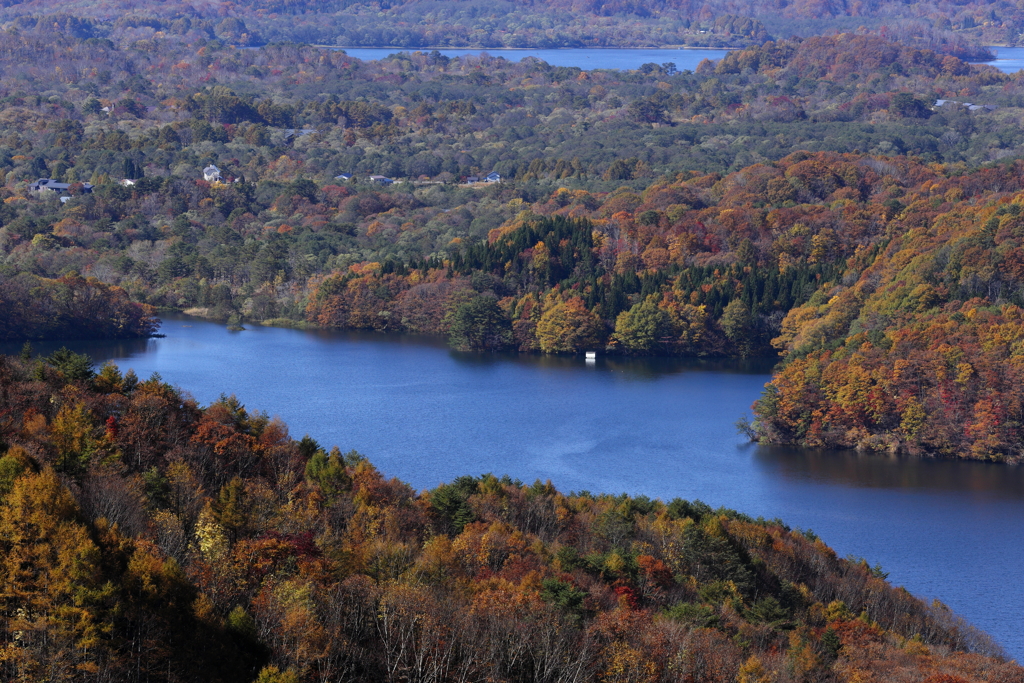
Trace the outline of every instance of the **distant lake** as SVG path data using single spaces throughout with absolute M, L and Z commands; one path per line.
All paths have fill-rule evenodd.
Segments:
M 1015 73 L 1024 69 L 1024 48 L 1020 47 L 999 47 L 989 46 L 989 49 L 993 51 L 996 55 L 995 61 L 979 62 L 993 66 L 1006 73 Z
M 549 478 L 559 489 L 696 499 L 815 531 L 842 556 L 862 556 L 890 573 L 890 580 L 927 599 L 938 598 L 998 640 L 1017 660 L 1024 660 L 1024 584 L 1015 579 L 1024 565 L 1024 468 L 987 463 L 921 460 L 860 453 L 757 446 L 744 441 L 734 427 L 770 378 L 770 362 L 652 359 L 549 357 L 537 355 L 456 353 L 438 339 L 368 333 L 310 332 L 254 326 L 240 333 L 203 320 L 165 316 L 163 338 L 120 342 L 79 342 L 68 346 L 147 377 L 155 371 L 207 404 L 223 393 L 235 393 L 248 409 L 282 416 L 296 439 L 307 433 L 325 445 L 361 451 L 387 476 L 396 476 L 423 490 L 465 474 L 504 473 L 528 483 Z M 38 352 L 49 353 L 61 344 L 36 344 Z M 18 353 L 21 344 L 7 344 L 0 352 Z
M 526 57 L 536 57 L 553 66 L 578 67 L 585 70 L 604 69 L 633 70 L 646 63 L 662 64 L 668 62 L 675 63 L 677 70 L 694 70 L 703 59 L 720 60 L 728 53 L 729 49 L 614 49 L 592 48 L 568 48 L 564 49 L 438 49 L 440 53 L 451 58 L 484 53 L 516 62 Z M 392 48 L 344 48 L 347 54 L 362 60 L 379 60 L 399 52 L 412 52 L 417 50 Z M 432 50 L 424 49 L 419 51 L 427 53 Z
M 572 48 L 568 49 L 439 49 L 440 53 L 451 58 L 484 53 L 516 62 L 528 56 L 535 57 L 554 66 L 578 67 L 585 70 L 604 69 L 633 70 L 646 63 L 662 64 L 668 62 L 675 63 L 677 70 L 694 70 L 703 59 L 720 60 L 731 50 L 725 49 L 630 49 Z M 996 60 L 984 63 L 994 66 L 1005 73 L 1013 73 L 1024 69 L 1024 47 L 990 47 L 996 54 Z M 379 60 L 400 52 L 412 52 L 416 50 L 395 48 L 344 48 L 345 53 L 362 60 Z M 419 50 L 426 53 L 432 50 Z

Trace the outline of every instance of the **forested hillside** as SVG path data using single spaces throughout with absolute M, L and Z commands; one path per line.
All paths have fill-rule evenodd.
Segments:
M 463 681 L 683 681 L 706 682 L 895 680 L 932 683 L 1024 682 L 1024 669 L 1000 659 L 997 647 L 938 603 L 928 605 L 887 584 L 879 567 L 840 558 L 813 534 L 695 502 L 558 492 L 549 482 L 529 485 L 491 475 L 467 476 L 418 494 L 400 480 L 388 480 L 358 453 L 324 449 L 310 436 L 293 441 L 285 425 L 226 397 L 204 408 L 155 377 L 144 381 L 107 365 L 94 374 L 87 358 L 63 351 L 43 360 L 26 351 L 21 358 L 0 357 L 0 669 L 5 680 L 62 681 Z
M 1024 307 L 1016 228 L 1024 148 L 1023 79 L 864 33 L 765 43 L 688 72 L 663 63 L 625 72 L 555 68 L 539 61 L 403 53 L 365 64 L 342 53 L 286 44 L 244 51 L 211 40 L 189 20 L 166 32 L 145 24 L 107 39 L 80 36 L 83 24 L 66 18 L 54 23 L 25 19 L 0 35 L 0 225 L 0 302 L 4 339 L 151 334 L 150 304 L 214 318 L 442 334 L 457 348 L 574 353 L 589 349 L 632 354 L 743 355 L 783 352 L 785 365 L 759 406 L 755 435 L 766 440 L 1014 460 L 1020 456 L 1021 384 L 1016 375 L 1016 307 Z M 63 195 L 29 186 L 40 177 L 65 182 Z M 466 183 L 491 171 L 501 174 L 501 183 Z M 370 181 L 371 174 L 396 180 L 391 186 Z
M 5 175 L 0 235 L 5 278 L 22 272 L 53 279 L 74 272 L 120 286 L 137 301 L 225 318 L 309 320 L 327 326 L 445 332 L 456 308 L 478 294 L 497 300 L 513 336 L 502 331 L 485 344 L 564 351 L 611 342 L 632 353 L 764 353 L 789 308 L 806 302 L 819 282 L 834 280 L 856 244 L 866 245 L 921 192 L 915 173 L 972 198 L 982 192 L 975 179 L 994 172 L 1015 190 L 1014 171 L 967 171 L 980 164 L 1017 158 L 1024 147 L 1020 78 L 861 34 L 766 44 L 687 73 L 654 63 L 632 72 L 588 72 L 538 63 L 408 53 L 368 64 L 337 53 L 291 45 L 238 51 L 189 31 L 159 35 L 152 29 L 121 43 L 75 36 L 75 24 L 24 26 L 0 35 L 4 95 L 0 123 L 0 167 Z M 532 328 L 547 309 L 580 298 L 590 331 L 570 341 L 544 342 Z M 617 329 L 620 315 L 674 290 L 643 333 Z M 27 185 L 41 176 L 69 183 L 66 204 Z M 809 215 L 858 216 L 856 229 L 831 225 L 824 234 Z M 504 176 L 501 184 L 469 186 L 463 180 L 493 170 Z M 832 150 L 853 156 L 808 158 L 797 150 Z M 366 180 L 373 173 L 404 181 L 386 188 Z M 221 180 L 205 181 L 202 168 L 216 164 Z M 21 55 L 39 52 L 39 65 L 23 68 Z M 557 215 L 576 220 L 550 230 L 546 221 Z M 905 179 L 887 168 L 918 168 Z M 840 165 L 818 179 L 820 163 Z M 757 178 L 746 192 L 733 185 Z M 511 247 L 492 242 L 507 233 Z
M 904 212 L 901 228 L 879 242 L 876 255 L 865 259 L 855 255 L 843 279 L 819 290 L 807 303 L 790 311 L 782 323 L 782 334 L 773 342 L 787 353 L 787 362 L 756 406 L 764 439 L 816 446 L 856 446 L 880 450 L 920 452 L 1019 462 L 1022 455 L 1022 361 L 1024 350 L 1024 319 L 1019 292 L 1021 220 L 1024 194 L 1014 193 L 945 212 Z
M 979 45 L 1016 44 L 1024 31 L 1024 10 L 1008 0 L 923 3 L 908 3 L 885 0 L 858 2 L 718 0 L 619 0 L 597 2 L 593 0 L 504 0 L 486 3 L 463 0 L 334 0 L 311 2 L 304 0 L 260 0 L 241 2 L 191 2 L 173 1 L 142 5 L 126 0 L 6 1 L 0 6 L 0 21 L 38 15 L 84 19 L 74 26 L 81 37 L 109 37 L 112 31 L 101 22 L 113 22 L 112 33 L 150 28 L 169 33 L 190 29 L 238 45 L 258 45 L 281 40 L 347 46 L 383 46 L 413 49 L 462 46 L 496 48 L 541 47 L 750 46 L 772 39 L 860 29 L 885 30 L 890 38 L 917 48 L 936 49 L 959 56 L 983 57 L 988 52 Z
M 107 285 L 94 278 L 85 279 L 73 273 L 56 279 L 42 278 L 25 273 L 10 277 L 0 277 L 0 341 L 16 341 L 28 338 L 51 339 L 114 339 L 152 336 L 159 324 L 152 306 L 131 301 L 125 291 L 120 287 Z

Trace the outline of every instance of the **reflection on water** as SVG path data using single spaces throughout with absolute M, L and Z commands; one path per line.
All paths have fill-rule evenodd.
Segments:
M 109 360 L 119 359 L 145 353 L 153 348 L 158 340 L 152 339 L 129 339 L 125 340 L 96 340 L 74 341 L 32 341 L 31 345 L 34 355 L 46 356 L 63 347 L 67 347 L 78 353 L 88 354 L 98 366 Z M 19 354 L 24 346 L 22 342 L 16 343 L 0 343 L 0 354 L 15 355 Z
M 866 488 L 976 493 L 989 497 L 1003 497 L 1019 500 L 1024 498 L 1024 468 L 991 463 L 923 459 L 852 451 L 829 451 L 778 446 L 756 446 L 751 449 L 756 461 L 762 468 L 787 479 Z
M 399 346 L 448 348 L 444 338 L 439 336 L 414 334 L 395 334 L 361 330 L 322 330 L 314 329 L 303 333 L 322 342 L 331 343 L 342 341 L 347 342 L 371 342 L 377 344 L 387 344 Z M 186 319 L 176 317 L 172 319 L 176 322 Z M 252 331 L 259 331 L 261 327 L 255 326 Z
M 604 372 L 619 373 L 630 379 L 645 380 L 656 380 L 673 375 L 696 372 L 748 375 L 764 375 L 770 373 L 777 360 L 760 358 L 738 360 L 734 359 L 673 358 L 636 358 L 614 355 L 599 355 L 593 362 L 586 362 L 582 356 L 561 356 L 538 354 L 521 354 L 512 352 L 494 353 L 470 353 L 451 351 L 450 356 L 458 364 L 469 367 L 482 367 L 512 363 L 520 366 L 574 372 L 587 368 Z
M 461 352 L 450 349 L 444 337 L 433 335 L 386 333 L 362 330 L 310 330 L 302 333 L 307 337 L 329 344 L 342 342 L 353 343 L 368 343 L 401 347 L 445 349 L 457 364 L 468 367 L 486 367 L 512 363 L 520 366 L 555 370 L 578 371 L 582 366 L 626 375 L 632 378 L 652 380 L 680 373 L 701 372 L 748 375 L 755 374 L 762 375 L 769 374 L 778 361 L 777 357 L 740 359 L 726 358 L 685 358 L 629 357 L 599 353 L 595 363 L 586 364 L 580 355 L 549 355 L 537 353 L 500 352 L 492 353 Z M 164 328 L 189 327 L 193 324 L 211 325 L 207 322 L 178 314 L 168 314 L 163 316 Z M 92 356 L 99 362 L 111 357 L 99 341 L 95 350 L 106 357 Z M 268 329 L 250 325 L 249 333 Z

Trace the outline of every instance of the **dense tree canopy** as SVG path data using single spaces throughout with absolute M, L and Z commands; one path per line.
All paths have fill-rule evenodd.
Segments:
M 1013 324 L 1013 307 L 1024 307 L 1014 229 L 1024 147 L 1023 79 L 866 31 L 760 43 L 689 73 L 666 63 L 623 72 L 554 67 L 530 58 L 516 63 L 484 56 L 449 59 L 437 53 L 400 53 L 380 62 L 361 62 L 342 53 L 285 43 L 244 50 L 208 38 L 201 23 L 19 21 L 0 35 L 0 307 L 0 338 L 145 335 L 153 330 L 152 305 L 215 318 L 447 335 L 455 347 L 572 354 L 588 350 L 636 354 L 747 355 L 783 352 L 786 365 L 758 408 L 760 439 L 1015 460 L 1021 451 L 1012 336 L 1001 346 L 985 335 Z M 67 183 L 63 194 L 30 189 L 41 176 Z M 939 354 L 948 359 L 946 375 L 921 370 Z M 493 170 L 502 175 L 501 183 L 466 183 Z M 958 337 L 931 347 L 955 323 Z M 387 175 L 399 181 L 386 187 L 369 176 Z
M 154 35 L 196 35 L 244 46 L 286 41 L 347 46 L 384 46 L 408 49 L 469 46 L 492 48 L 622 47 L 679 45 L 702 46 L 744 46 L 761 43 L 775 35 L 785 37 L 864 28 L 884 31 L 891 39 L 914 47 L 936 49 L 960 56 L 983 55 L 988 51 L 977 46 L 1018 42 L 1024 16 L 1019 6 L 1007 0 L 944 0 L 927 4 L 877 0 L 859 3 L 779 0 L 767 3 L 750 0 L 547 0 L 541 4 L 527 0 L 507 0 L 487 4 L 449 0 L 389 0 L 383 3 L 369 0 L 258 0 L 245 2 L 193 4 L 171 1 L 141 7 L 127 0 L 34 0 L 0 6 L 0 18 L 19 28 L 31 27 L 41 20 L 56 25 L 79 38 L 109 39 L 128 34 L 144 39 Z

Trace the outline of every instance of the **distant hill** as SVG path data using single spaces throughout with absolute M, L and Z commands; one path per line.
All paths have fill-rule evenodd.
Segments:
M 234 44 L 255 45 L 279 40 L 348 46 L 532 48 L 576 47 L 703 46 L 746 46 L 770 39 L 863 29 L 876 30 L 907 44 L 980 60 L 987 54 L 976 46 L 987 44 L 1017 44 L 1024 29 L 1024 9 L 1007 0 L 909 4 L 887 0 L 863 2 L 716 0 L 697 2 L 686 0 L 546 0 L 498 0 L 490 3 L 477 0 L 326 0 L 261 0 L 234 3 L 173 0 L 156 4 L 142 4 L 133 0 L 1 1 L 0 20 L 9 21 L 25 16 L 60 15 L 109 22 L 119 29 L 161 22 L 162 30 L 180 31 L 184 22 Z

